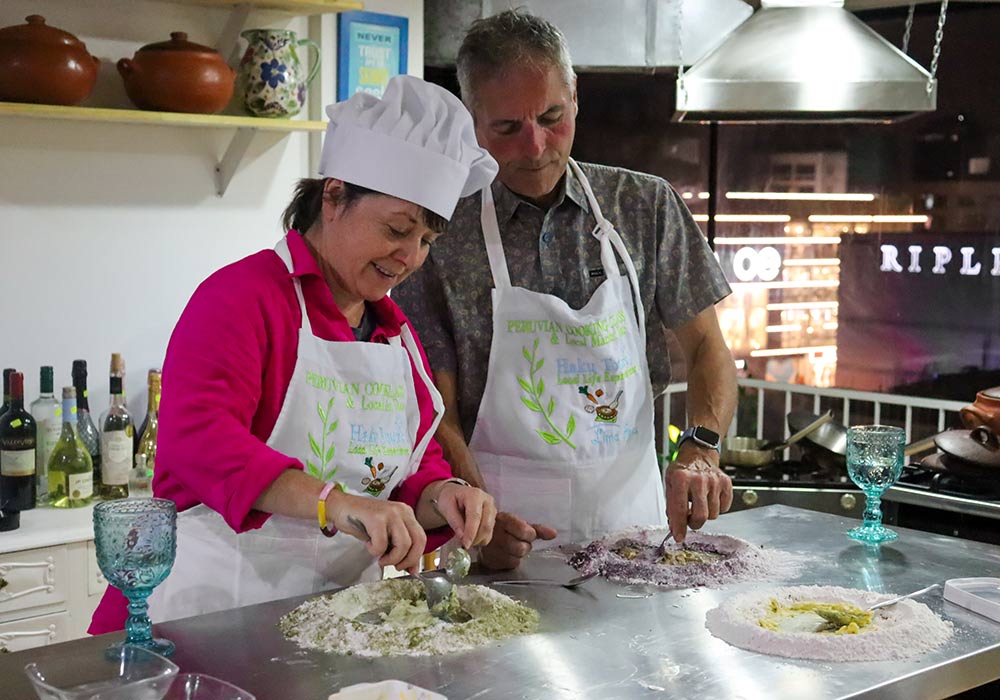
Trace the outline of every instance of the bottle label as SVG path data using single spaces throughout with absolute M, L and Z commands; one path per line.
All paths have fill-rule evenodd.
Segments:
M 35 474 L 35 449 L 27 450 L 0 450 L 0 475 L 9 477 L 28 476 Z
M 48 419 L 39 422 L 38 439 L 36 461 L 36 470 L 43 474 L 45 468 L 58 440 L 61 435 L 62 424 L 60 420 L 54 419 Z
M 101 439 L 102 465 L 101 479 L 105 485 L 126 485 L 131 468 L 132 456 L 132 439 L 125 431 L 118 430 L 110 432 L 103 433 Z
M 78 474 L 72 473 L 67 475 L 69 498 L 75 500 L 91 498 L 93 494 L 93 478 L 92 473 L 86 473 Z

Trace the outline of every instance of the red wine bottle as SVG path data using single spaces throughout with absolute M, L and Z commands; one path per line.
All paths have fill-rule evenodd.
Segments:
M 24 408 L 24 378 L 21 372 L 13 372 L 10 376 L 10 408 L 0 419 L 0 490 L 3 494 L 4 510 L 24 511 L 34 509 L 36 499 L 35 458 L 37 435 L 37 428 L 34 419 Z

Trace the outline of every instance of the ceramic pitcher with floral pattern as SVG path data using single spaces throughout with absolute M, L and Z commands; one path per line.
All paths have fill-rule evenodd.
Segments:
M 253 116 L 281 118 L 292 117 L 300 112 L 305 102 L 306 91 L 319 69 L 320 48 L 313 40 L 299 39 L 293 31 L 277 29 L 249 29 L 240 35 L 247 40 L 248 46 L 241 62 L 237 87 L 245 108 Z M 298 51 L 299 46 L 305 46 L 314 52 L 311 70 L 307 72 L 299 58 Z

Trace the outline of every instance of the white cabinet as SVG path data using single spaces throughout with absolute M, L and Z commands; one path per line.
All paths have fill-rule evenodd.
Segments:
M 0 651 L 17 651 L 85 636 L 93 612 L 103 595 L 106 584 L 97 565 L 94 550 L 92 522 L 92 508 L 64 511 L 48 508 L 38 508 L 22 513 L 20 530 L 0 535 Z

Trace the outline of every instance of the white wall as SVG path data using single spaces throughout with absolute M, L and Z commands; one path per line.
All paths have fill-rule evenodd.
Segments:
M 54 365 L 56 389 L 69 384 L 72 359 L 88 360 L 92 411 L 99 414 L 107 405 L 107 371 L 111 352 L 122 352 L 126 360 L 129 407 L 141 418 L 145 410 L 145 377 L 147 369 L 160 366 L 171 330 L 195 287 L 215 269 L 271 245 L 283 235 L 278 220 L 297 178 L 312 175 L 309 134 L 257 135 L 223 198 L 215 194 L 214 167 L 231 139 L 232 130 L 92 123 L 0 117 L 0 348 L 0 367 L 14 366 L 25 373 L 29 403 L 38 392 L 38 366 Z M 136 0 L 4 0 L 0 5 L 0 27 L 21 23 L 28 14 L 43 14 L 49 24 L 77 35 L 101 61 L 97 88 L 84 105 L 130 107 L 113 63 L 145 44 L 168 39 L 170 31 L 188 31 L 189 40 L 213 46 L 229 15 L 226 9 Z M 365 9 L 410 17 L 410 73 L 423 75 L 423 0 L 368 0 Z M 274 12 L 254 11 L 247 27 L 286 27 L 304 35 L 314 23 Z M 330 95 L 335 76 L 335 46 L 326 43 L 323 70 L 312 90 L 318 100 Z M 323 28 L 336 26 L 332 14 L 321 21 Z

